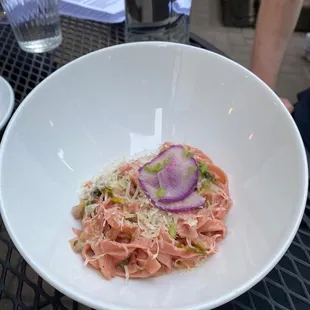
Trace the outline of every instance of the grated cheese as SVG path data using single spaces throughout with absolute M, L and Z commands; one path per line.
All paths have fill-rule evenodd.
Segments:
M 180 215 L 166 212 L 154 207 L 141 188 L 138 185 L 133 196 L 130 192 L 133 184 L 127 172 L 122 175 L 119 172 L 119 168 L 123 165 L 128 163 L 124 162 L 116 166 L 106 167 L 101 175 L 95 177 L 92 181 L 85 183 L 82 189 L 81 197 L 86 201 L 91 201 L 93 192 L 99 189 L 101 191 L 106 187 L 112 190 L 113 196 L 123 202 L 122 211 L 116 219 L 121 228 L 126 224 L 135 225 L 141 230 L 141 234 L 147 238 L 156 238 L 160 233 L 161 228 L 167 231 L 171 225 L 177 225 L 179 219 L 181 218 L 191 227 L 195 227 L 198 223 L 197 219 L 199 216 L 192 214 L 186 214 Z M 219 193 L 223 198 L 228 198 L 225 192 L 219 187 L 211 182 L 199 181 L 198 186 L 200 192 L 209 193 Z M 137 201 L 139 202 L 139 209 L 134 213 L 128 212 L 126 203 Z M 138 169 L 142 164 L 148 162 L 152 156 L 146 156 L 146 157 L 134 162 L 134 166 Z M 86 213 L 91 213 L 96 209 L 93 204 L 87 206 Z M 109 193 L 104 190 L 104 201 L 109 200 Z M 137 223 L 127 221 L 134 218 L 137 218 Z

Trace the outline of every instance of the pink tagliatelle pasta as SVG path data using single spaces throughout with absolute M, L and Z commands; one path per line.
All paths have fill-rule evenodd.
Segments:
M 82 229 L 73 228 L 76 237 L 69 241 L 74 251 L 82 255 L 85 265 L 90 265 L 99 270 L 106 280 L 117 276 L 131 278 L 146 278 L 165 274 L 177 269 L 191 268 L 196 266 L 200 262 L 217 252 L 217 243 L 225 237 L 227 231 L 224 221 L 226 215 L 232 204 L 229 193 L 227 176 L 224 171 L 213 163 L 210 158 L 198 149 L 185 145 L 176 146 L 171 143 L 165 143 L 161 148 L 155 160 L 150 156 L 121 164 L 91 180 L 86 182 L 83 186 L 79 204 L 72 209 L 72 214 L 74 218 L 82 222 Z M 163 203 L 165 196 L 170 197 L 168 193 L 173 193 L 173 202 L 167 202 Z M 197 168 L 197 179 L 192 175 Z M 141 182 L 149 182 L 143 187 Z M 178 202 L 178 191 L 180 191 L 180 198 Z M 184 187 L 188 192 L 181 192 Z M 178 178 L 181 172 L 183 178 Z M 191 184 L 190 189 L 186 184 Z M 188 157 L 193 158 L 189 162 Z M 193 188 L 192 183 L 196 182 Z

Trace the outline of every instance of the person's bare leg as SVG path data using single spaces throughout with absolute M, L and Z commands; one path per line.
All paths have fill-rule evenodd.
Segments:
M 262 0 L 258 16 L 254 43 L 252 55 L 251 71 L 259 77 L 270 87 L 274 90 L 276 86 L 277 79 L 287 45 L 295 27 L 302 7 L 303 0 Z M 293 105 L 286 99 L 282 99 L 283 103 L 291 113 L 293 110 Z

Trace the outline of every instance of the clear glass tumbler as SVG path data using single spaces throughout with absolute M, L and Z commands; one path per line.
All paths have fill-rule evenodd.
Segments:
M 189 36 L 189 20 L 190 16 L 191 0 L 125 0 L 126 16 L 126 31 L 125 36 L 127 42 L 144 41 L 167 41 L 188 44 Z
M 40 53 L 49 51 L 57 47 L 61 44 L 62 38 L 58 8 L 58 0 L 0 0 L 3 8 L 12 28 L 18 42 L 20 46 L 24 51 L 34 53 Z

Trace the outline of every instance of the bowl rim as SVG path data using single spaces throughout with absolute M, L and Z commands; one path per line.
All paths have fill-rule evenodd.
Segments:
M 49 79 L 54 78 L 61 72 L 70 66 L 96 54 L 105 53 L 108 51 L 133 47 L 137 46 L 172 47 L 201 51 L 214 57 L 219 57 L 225 62 L 230 63 L 244 71 L 264 87 L 275 99 L 286 116 L 295 134 L 302 157 L 303 174 L 302 176 L 304 185 L 303 190 L 302 205 L 300 206 L 297 220 L 292 227 L 289 238 L 284 243 L 281 248 L 266 265 L 249 280 L 232 291 L 218 298 L 211 301 L 206 301 L 197 305 L 174 308 L 153 308 L 153 310 L 203 310 L 216 308 L 235 299 L 253 287 L 260 281 L 273 269 L 283 256 L 291 244 L 297 232 L 302 219 L 306 204 L 308 193 L 308 166 L 305 148 L 298 129 L 289 112 L 284 106 L 279 98 L 268 85 L 250 71 L 241 65 L 226 57 L 213 52 L 198 47 L 182 44 L 169 42 L 155 41 L 148 41 L 144 42 L 137 42 L 121 44 L 100 49 L 82 56 L 68 63 L 55 71 L 39 84 L 48 83 Z M 40 276 L 47 282 L 59 291 L 70 298 L 90 307 L 97 309 L 116 310 L 137 310 L 129 306 L 125 308 L 102 300 L 100 306 L 90 298 L 86 296 L 80 296 L 70 289 L 62 286 L 57 280 L 57 278 L 51 278 L 44 269 L 36 266 L 35 261 L 28 257 L 25 251 L 15 235 L 13 227 L 11 227 L 9 219 L 7 216 L 3 200 L 2 191 L 0 190 L 0 209 L 3 220 L 8 233 L 14 244 L 19 252 L 26 261 L 35 271 Z M 0 154 L 0 189 L 3 185 L 1 180 L 4 150 L 15 123 L 20 115 L 21 111 L 29 104 L 31 98 L 35 92 L 37 87 L 35 87 L 24 99 L 17 109 L 10 121 L 6 129 L 1 143 Z
M 9 105 L 3 118 L 1 119 L 0 124 L 0 129 L 1 131 L 8 121 L 13 111 L 15 99 L 15 96 L 12 88 L 8 81 L 1 76 L 0 77 L 0 83 L 1 83 L 6 86 L 9 92 Z

